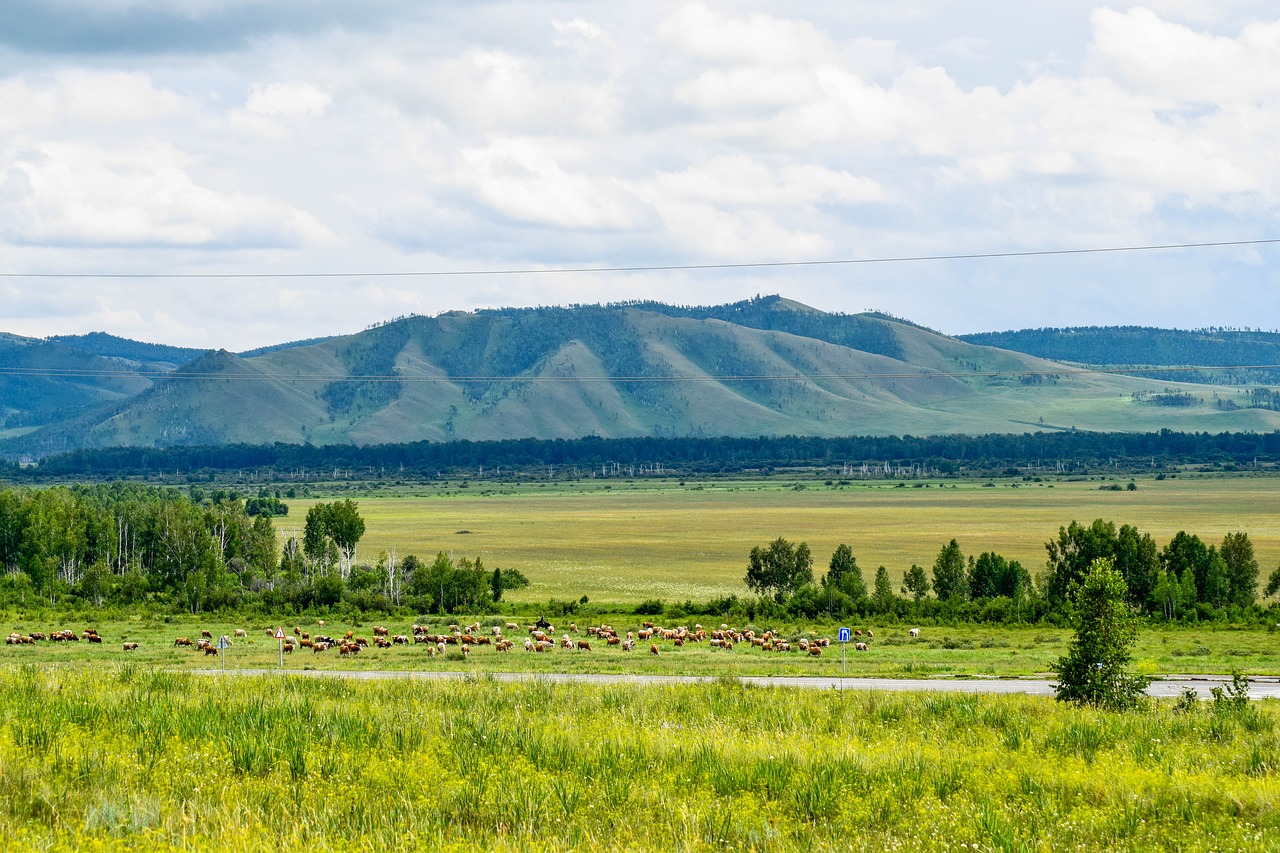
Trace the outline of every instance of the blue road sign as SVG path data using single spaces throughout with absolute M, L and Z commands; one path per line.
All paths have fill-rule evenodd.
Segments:
M 850 640 L 850 629 L 846 627 L 840 627 L 838 635 L 838 641 L 842 643 L 848 643 Z

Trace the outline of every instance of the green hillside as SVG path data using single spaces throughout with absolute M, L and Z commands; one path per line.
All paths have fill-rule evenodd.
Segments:
M 125 400 L 149 387 L 153 380 L 141 366 L 101 357 L 55 342 L 0 333 L 0 437 L 19 435 L 41 426 L 66 420 L 111 402 Z
M 1162 366 L 1184 369 L 1143 371 L 1142 375 L 1152 378 L 1232 385 L 1251 383 L 1280 384 L 1280 333 L 1244 330 L 1206 329 L 1190 331 L 1131 326 L 1105 327 L 1046 328 L 973 334 L 960 336 L 965 342 L 1003 348 L 1054 360 L 1107 367 Z M 1186 367 L 1219 368 L 1187 370 Z
M 49 340 L 89 354 L 131 362 L 138 365 L 171 370 L 203 354 L 202 350 L 141 342 L 100 332 L 93 332 L 81 335 L 51 336 Z
M 38 455 L 79 447 L 252 443 L 370 444 L 471 439 L 684 436 L 975 434 L 1057 429 L 1218 431 L 1279 429 L 1280 416 L 1241 391 L 1085 371 L 1006 349 L 977 345 L 885 316 L 826 314 L 775 296 L 724 306 L 680 309 L 648 303 L 447 313 L 436 317 L 408 317 L 351 335 L 244 357 L 222 351 L 205 354 L 139 394 L 3 443 L 4 453 Z

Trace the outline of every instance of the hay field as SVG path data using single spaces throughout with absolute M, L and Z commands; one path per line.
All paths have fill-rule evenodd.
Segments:
M 896 586 L 913 562 L 930 568 L 940 547 L 954 536 L 967 556 L 990 550 L 1020 561 L 1036 575 L 1045 567 L 1045 542 L 1073 519 L 1086 524 L 1099 517 L 1151 533 L 1161 547 L 1181 529 L 1217 545 L 1227 531 L 1246 531 L 1255 545 L 1263 582 L 1280 560 L 1280 478 L 1183 474 L 1171 479 L 1137 478 L 1137 491 L 1103 491 L 1101 480 L 932 482 L 919 487 L 882 483 L 825 486 L 823 480 L 784 478 L 722 481 L 600 480 L 517 486 L 477 483 L 433 489 L 372 491 L 353 495 L 368 526 L 359 554 L 370 561 L 382 550 L 429 559 L 441 550 L 482 559 L 487 567 L 516 567 L 531 579 L 530 588 L 509 594 L 514 601 L 543 602 L 552 597 L 630 604 L 651 598 L 698 601 L 747 591 L 742 581 L 750 548 L 780 536 L 809 543 L 819 575 L 838 543 L 850 544 L 869 585 L 879 564 L 887 566 Z M 282 532 L 300 534 L 308 506 L 318 499 L 292 501 L 290 517 L 278 520 Z

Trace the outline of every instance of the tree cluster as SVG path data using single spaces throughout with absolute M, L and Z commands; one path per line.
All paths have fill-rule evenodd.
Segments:
M 1046 543 L 1046 569 L 1037 579 L 1020 562 L 989 551 L 967 558 L 954 538 L 941 547 L 929 572 L 915 564 L 903 573 L 896 593 L 887 568 L 878 567 L 870 590 L 850 546 L 841 543 L 833 553 L 826 574 L 815 584 L 808 543 L 793 544 L 784 538 L 751 550 L 745 580 L 749 588 L 796 615 L 890 614 L 1000 622 L 1051 620 L 1062 622 L 1073 616 L 1084 580 L 1093 565 L 1102 561 L 1124 581 L 1124 601 L 1135 612 L 1168 619 L 1246 618 L 1256 607 L 1259 566 L 1247 532 L 1229 532 L 1218 545 L 1207 545 L 1197 536 L 1180 531 L 1163 549 L 1148 535 L 1127 524 L 1117 528 L 1113 522 L 1098 519 L 1088 526 L 1073 521 Z M 1269 596 L 1280 590 L 1280 571 L 1277 567 L 1265 592 Z

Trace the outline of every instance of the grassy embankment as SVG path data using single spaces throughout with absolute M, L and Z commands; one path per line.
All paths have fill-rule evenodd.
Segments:
M 1280 707 L 1268 701 L 1227 713 L 1205 705 L 1179 713 L 1168 702 L 1147 711 L 1114 716 L 1029 697 L 929 696 L 752 689 L 727 681 L 700 687 L 575 686 L 468 681 L 429 683 L 260 678 L 211 679 L 128 666 L 71 672 L 24 666 L 0 668 L 0 834 L 7 849 L 464 850 L 610 850 L 1263 849 L 1280 828 L 1277 735 Z

